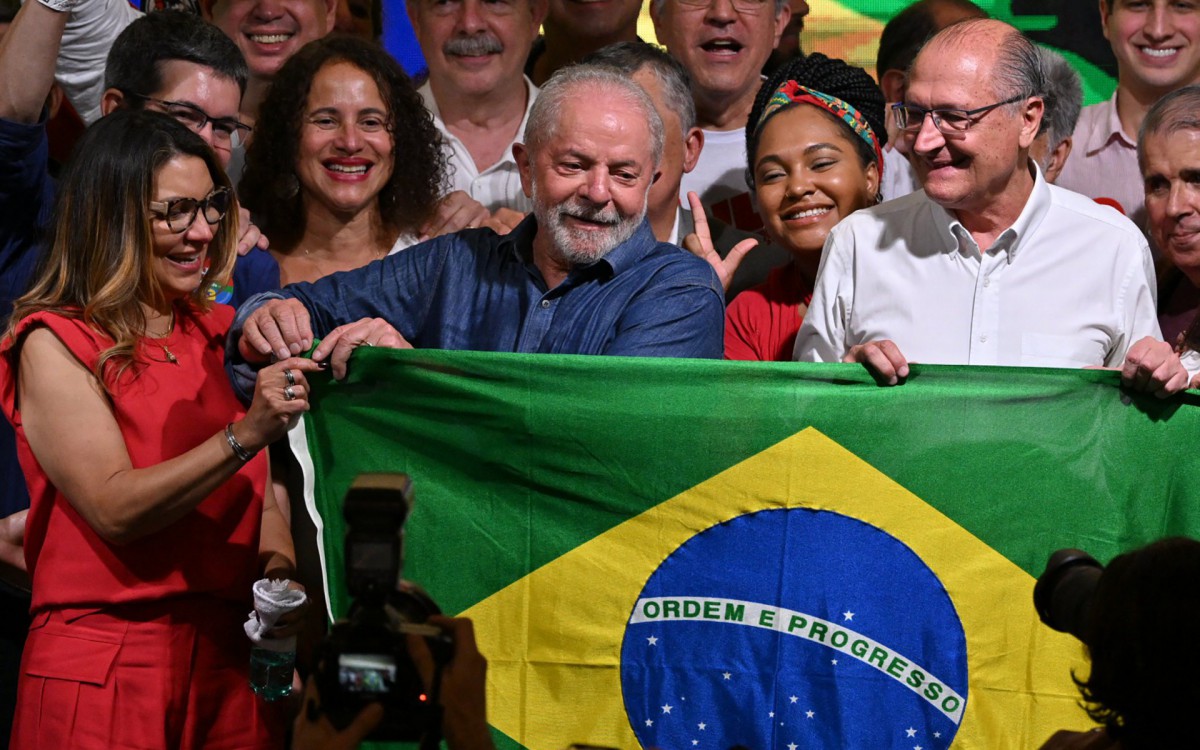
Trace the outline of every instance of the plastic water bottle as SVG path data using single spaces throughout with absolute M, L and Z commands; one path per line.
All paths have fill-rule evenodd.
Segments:
M 255 693 L 267 701 L 274 701 L 291 695 L 296 653 L 295 649 L 296 637 L 283 639 L 263 640 L 251 648 L 249 671 L 250 686 Z

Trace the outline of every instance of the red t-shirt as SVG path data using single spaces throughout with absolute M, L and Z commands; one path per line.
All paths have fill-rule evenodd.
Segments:
M 117 603 L 155 601 L 176 595 L 202 593 L 249 604 L 251 584 L 258 578 L 258 547 L 267 467 L 265 453 L 255 457 L 186 516 L 162 530 L 120 547 L 108 544 L 83 519 L 46 476 L 29 448 L 16 402 L 17 346 L 9 338 L 0 344 L 0 405 L 16 430 L 19 459 L 28 483 L 31 503 L 25 534 L 25 556 L 33 581 L 33 611 L 54 607 L 88 608 Z M 112 409 L 134 468 L 149 467 L 187 452 L 245 414 L 232 390 L 223 367 L 225 337 L 233 317 L 233 309 L 217 304 L 206 314 L 177 308 L 175 328 L 167 338 L 142 340 L 139 360 L 114 381 L 108 374 Z M 35 327 L 48 327 L 86 368 L 93 371 L 100 353 L 112 345 L 112 340 L 81 321 L 55 313 L 38 313 L 20 321 L 16 342 Z M 163 345 L 176 357 L 175 364 L 168 360 Z
M 740 292 L 727 306 L 724 339 L 724 357 L 729 360 L 756 361 L 792 361 L 795 340 L 803 319 L 800 310 L 801 305 L 807 306 L 811 301 L 812 291 L 802 280 L 792 263 L 771 270 L 765 282 Z

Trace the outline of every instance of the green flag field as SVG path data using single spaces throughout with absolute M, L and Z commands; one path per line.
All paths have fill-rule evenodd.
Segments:
M 1123 391 L 1114 372 L 915 365 L 905 385 L 881 388 L 858 365 L 724 362 L 369 349 L 357 351 L 345 382 L 313 382 L 313 408 L 292 440 L 306 469 L 306 502 L 318 528 L 331 617 L 345 614 L 341 500 L 352 478 L 363 472 L 400 471 L 411 476 L 416 500 L 406 529 L 404 577 L 425 587 L 446 613 L 472 617 L 488 667 L 488 713 L 498 747 L 561 750 L 574 743 L 632 750 L 863 748 L 998 750 L 1037 747 L 1057 729 L 1088 727 L 1071 674 L 1087 675 L 1082 645 L 1038 623 L 1031 589 L 1051 550 L 1079 546 L 1105 562 L 1121 551 L 1173 533 L 1200 536 L 1200 468 L 1193 445 L 1200 423 L 1195 394 L 1164 401 Z

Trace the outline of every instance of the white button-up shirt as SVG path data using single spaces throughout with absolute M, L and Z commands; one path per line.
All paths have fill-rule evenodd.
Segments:
M 909 361 L 924 363 L 1058 367 L 1120 366 L 1130 345 L 1144 336 L 1161 337 L 1156 316 L 1154 272 L 1147 241 L 1135 225 L 1117 212 L 1070 191 L 1047 184 L 1035 168 L 1035 186 L 1018 219 L 982 254 L 968 231 L 950 212 L 930 200 L 923 191 L 852 214 L 831 231 L 825 246 L 812 301 L 797 338 L 795 356 L 801 361 L 839 361 L 853 345 L 890 338 Z
M 502 206 L 524 213 L 532 210 L 532 203 L 524 194 L 517 165 L 512 153 L 512 144 L 522 142 L 530 110 L 538 94 L 538 90 L 526 76 L 526 107 L 524 116 L 515 135 L 499 161 L 481 172 L 477 169 L 473 158 L 466 146 L 447 129 L 428 81 L 418 90 L 428 110 L 432 113 L 435 125 L 443 136 L 443 148 L 449 170 L 450 190 L 462 190 L 493 212 Z

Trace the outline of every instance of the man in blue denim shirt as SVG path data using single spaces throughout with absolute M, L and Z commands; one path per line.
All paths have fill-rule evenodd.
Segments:
M 468 230 L 424 243 L 356 270 L 256 296 L 240 308 L 227 346 L 235 389 L 246 399 L 253 391 L 255 370 L 273 356 L 284 358 L 306 351 L 315 336 L 323 339 L 313 358 L 328 359 L 335 377 L 343 377 L 349 352 L 360 345 L 528 352 L 717 358 L 722 355 L 723 297 L 720 284 L 708 264 L 674 246 L 656 241 L 645 217 L 647 194 L 662 154 L 663 128 L 652 102 L 638 85 L 608 70 L 579 66 L 561 71 L 542 91 L 529 117 L 526 144 L 513 147 L 524 188 L 534 204 L 533 214 L 505 237 L 486 229 Z

